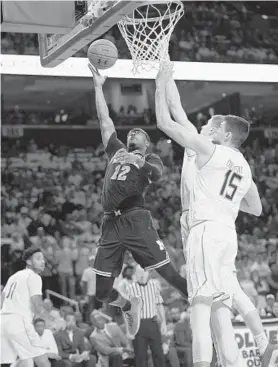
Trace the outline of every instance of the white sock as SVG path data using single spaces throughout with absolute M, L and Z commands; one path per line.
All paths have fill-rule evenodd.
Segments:
M 259 351 L 262 357 L 266 349 L 269 342 L 267 337 L 265 333 L 266 332 L 264 332 L 254 336 L 254 340 L 255 339 L 258 349 L 259 347 Z

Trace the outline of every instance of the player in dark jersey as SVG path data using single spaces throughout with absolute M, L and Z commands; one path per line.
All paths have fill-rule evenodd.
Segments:
M 102 139 L 105 149 L 109 157 L 109 161 L 105 176 L 102 197 L 104 212 L 101 234 L 95 261 L 94 268 L 97 275 L 96 280 L 96 298 L 103 302 L 120 307 L 124 314 L 129 336 L 134 337 L 140 327 L 140 313 L 142 305 L 141 297 L 135 297 L 128 301 L 113 287 L 114 279 L 121 273 L 125 251 L 129 250 L 137 263 L 141 265 L 145 270 L 155 270 L 187 298 L 187 288 L 186 281 L 172 266 L 167 252 L 155 229 L 154 229 L 150 212 L 144 208 L 144 193 L 151 182 L 155 182 L 162 176 L 163 164 L 159 157 L 154 154 L 146 154 L 150 141 L 148 134 L 143 130 L 138 128 L 132 129 L 128 134 L 126 147 L 117 137 L 113 122 L 110 117 L 104 96 L 102 86 L 105 80 L 90 64 L 89 66 L 94 79 L 97 112 L 99 116 Z

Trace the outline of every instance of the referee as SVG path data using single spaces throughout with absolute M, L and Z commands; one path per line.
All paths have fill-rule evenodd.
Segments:
M 163 300 L 160 294 L 160 286 L 158 282 L 153 279 L 149 279 L 149 273 L 140 268 L 136 272 L 137 281 L 130 285 L 128 289 L 129 297 L 137 296 L 141 296 L 143 300 L 143 305 L 141 313 L 141 322 L 139 330 L 133 341 L 135 355 L 136 367 L 148 367 L 148 346 L 151 349 L 154 367 L 165 367 L 165 359 L 162 347 L 162 342 L 161 329 L 163 333 L 166 329 L 165 313 L 163 304 Z

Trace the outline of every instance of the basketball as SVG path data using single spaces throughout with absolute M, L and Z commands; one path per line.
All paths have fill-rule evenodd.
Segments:
M 96 41 L 91 44 L 88 50 L 87 56 L 91 64 L 98 69 L 107 69 L 112 67 L 116 62 L 118 58 L 118 51 L 116 47 L 111 41 L 105 39 L 101 39 Z

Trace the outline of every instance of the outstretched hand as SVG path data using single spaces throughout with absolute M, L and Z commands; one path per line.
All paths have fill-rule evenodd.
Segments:
M 94 83 L 95 87 L 102 87 L 107 77 L 108 76 L 104 76 L 100 75 L 98 70 L 90 63 L 89 62 L 88 66 L 93 76 Z
M 162 84 L 166 84 L 169 79 L 172 78 L 173 74 L 173 63 L 161 64 L 163 65 L 161 65 L 156 78 L 156 85 L 159 86 Z

